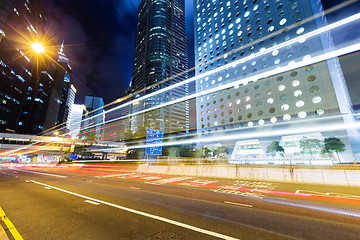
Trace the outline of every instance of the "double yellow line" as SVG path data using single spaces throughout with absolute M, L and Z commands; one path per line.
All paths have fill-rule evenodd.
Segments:
M 0 217 L 1 219 L 5 224 L 15 240 L 23 240 L 22 236 L 19 233 L 15 227 L 12 223 L 8 218 L 2 208 L 0 206 Z

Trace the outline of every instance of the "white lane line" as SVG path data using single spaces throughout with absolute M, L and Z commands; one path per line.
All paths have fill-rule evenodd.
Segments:
M 140 188 L 134 187 L 129 187 L 129 188 L 137 190 L 140 190 Z
M 251 205 L 238 203 L 225 201 L 224 203 L 229 204 L 240 206 L 248 207 L 252 208 L 254 206 Z
M 85 202 L 95 205 L 100 205 L 100 203 L 88 200 L 85 200 Z
M 55 190 L 56 190 L 76 196 L 81 198 L 97 202 L 109 206 L 116 208 L 136 214 L 150 218 L 174 225 L 188 229 L 201 233 L 205 234 L 222 239 L 231 240 L 239 240 L 239 239 L 211 231 L 200 228 L 190 225 L 169 219 L 151 214 L 143 212 L 133 209 L 118 205 L 104 201 L 89 197 L 69 191 L 56 187 L 46 184 L 32 180 L 30 180 L 31 182 L 44 186 L 50 187 Z
M 67 176 L 60 175 L 54 174 L 52 174 L 40 172 L 25 170 L 16 169 L 19 171 L 32 173 L 37 174 L 50 176 L 62 178 L 67 178 Z
M 49 187 L 43 187 L 46 189 L 52 189 Z

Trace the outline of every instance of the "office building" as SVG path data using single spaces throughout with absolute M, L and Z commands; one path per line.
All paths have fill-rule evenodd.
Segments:
M 69 119 L 67 123 L 69 125 L 68 129 L 69 127 L 70 134 L 73 139 L 77 138 L 77 137 L 80 132 L 81 125 L 83 113 L 84 113 L 85 107 L 83 104 L 73 104 L 71 109 Z
M 185 4 L 184 0 L 142 0 L 138 8 L 135 48 L 131 86 L 134 100 L 147 94 L 187 79 L 187 73 L 183 74 L 187 69 L 187 40 L 185 34 Z M 133 133 L 140 132 L 144 132 L 145 127 L 163 130 L 164 133 L 183 132 L 187 132 L 189 127 L 189 115 L 188 102 L 183 102 L 170 107 L 160 109 L 142 114 L 132 116 L 131 123 L 131 130 Z M 131 109 L 131 114 L 151 108 L 188 94 L 188 86 L 186 85 L 157 95 L 135 103 Z
M 35 81 L 34 79 L 38 77 L 43 79 L 47 78 L 47 74 L 43 74 L 42 66 L 36 66 L 36 58 L 34 52 L 31 48 L 32 43 L 40 39 L 45 39 L 45 27 L 47 20 L 47 14 L 41 1 L 35 0 L 30 2 L 25 0 L 14 1 L 9 0 L 5 1 L 1 1 L 0 8 L 0 37 L 1 35 L 0 45 L 0 132 L 18 132 L 20 127 L 24 126 L 24 121 L 20 120 L 24 103 L 27 97 L 27 93 L 31 86 L 31 82 Z M 39 102 L 43 101 L 43 96 L 37 96 L 35 100 Z M 40 74 L 36 76 L 36 71 Z M 44 88 L 44 93 L 47 91 Z
M 84 134 L 80 137 L 84 137 L 88 136 L 96 140 L 101 140 L 99 139 L 103 138 L 104 130 L 103 128 L 105 123 L 105 118 L 104 103 L 102 98 L 98 97 L 86 96 L 85 99 L 84 104 L 84 108 L 81 126 L 81 132 Z
M 341 116 L 331 123 L 347 124 L 354 122 L 348 114 L 352 112 L 346 86 L 337 58 L 284 72 L 280 71 L 282 67 L 290 66 L 305 62 L 315 57 L 331 51 L 332 41 L 328 31 L 309 39 L 300 37 L 327 24 L 322 11 L 321 1 L 314 0 L 294 1 L 247 0 L 221 1 L 211 1 L 195 0 L 194 4 L 196 76 L 200 77 L 196 81 L 197 93 L 231 83 L 239 82 L 232 87 L 196 98 L 196 104 L 198 134 L 202 136 L 235 132 L 244 136 L 249 133 L 267 131 L 286 130 L 291 136 L 291 130 L 305 126 L 309 127 L 324 124 L 334 116 Z M 347 150 L 343 155 L 342 162 L 354 162 L 353 151 L 359 139 L 350 128 L 345 131 L 329 132 L 320 132 L 321 137 L 338 136 L 346 143 Z M 259 138 L 236 142 L 234 151 L 247 152 L 243 149 L 257 149 L 265 154 L 267 145 L 273 140 L 284 142 L 283 138 L 290 139 L 285 136 L 274 136 L 270 138 Z M 274 70 L 274 74 L 267 77 L 259 74 Z M 298 41 L 291 44 L 286 43 L 300 36 Z M 236 154 L 233 154 L 233 158 L 247 158 Z M 304 135 L 304 137 L 311 137 L 319 134 Z M 282 43 L 286 46 L 277 49 Z M 268 53 L 269 48 L 275 49 Z M 292 152 L 292 155 L 301 154 Z

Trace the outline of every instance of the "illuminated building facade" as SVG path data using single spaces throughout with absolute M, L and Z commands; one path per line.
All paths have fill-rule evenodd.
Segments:
M 58 57 L 57 64 L 55 67 L 54 80 L 51 85 L 51 91 L 46 109 L 44 128 L 46 130 L 53 128 L 55 126 L 59 125 L 59 130 L 60 128 L 64 132 L 68 131 L 68 124 L 66 123 L 69 115 L 69 109 L 74 102 L 75 98 L 76 89 L 71 83 L 71 72 L 70 61 L 66 56 L 64 52 L 64 44 L 63 42 L 60 49 L 58 52 Z
M 8 0 L 2 0 L 0 6 L 0 69 L 0 132 L 18 132 L 24 122 L 20 120 L 24 103 L 31 79 L 33 78 L 36 61 L 33 57 L 33 53 L 29 49 L 30 41 L 38 36 L 42 36 L 45 31 L 45 27 L 47 20 L 47 14 L 41 2 L 37 0 L 32 1 L 20 0 L 16 1 Z M 43 101 L 40 96 L 38 101 Z
M 239 85 L 207 95 L 198 97 L 196 101 L 197 121 L 198 134 L 204 136 L 224 131 L 232 132 L 241 131 L 244 135 L 262 130 L 271 131 L 279 129 L 288 129 L 290 136 L 292 129 L 307 126 L 315 126 L 323 123 L 334 116 L 341 116 L 333 122 L 343 123 L 352 123 L 353 119 L 349 115 L 352 111 L 346 86 L 340 66 L 337 59 L 333 59 L 315 64 L 311 64 L 303 67 L 265 77 L 260 77 L 262 73 L 310 60 L 315 57 L 331 51 L 332 40 L 328 32 L 309 38 L 300 37 L 327 24 L 322 11 L 321 1 L 309 0 L 302 1 L 290 0 L 256 0 L 212 1 L 196 0 L 194 4 L 195 38 L 195 51 L 196 75 L 210 73 L 196 79 L 196 89 L 198 93 L 236 81 L 243 80 Z M 321 132 L 321 136 L 340 136 L 347 146 L 347 150 L 342 161 L 353 162 L 354 156 L 352 150 L 358 141 L 358 137 L 350 128 L 345 131 L 331 132 Z M 266 147 L 272 139 L 281 142 L 281 135 L 266 139 L 255 139 L 259 148 L 262 152 L 266 152 Z M 298 36 L 300 40 L 291 44 L 285 44 Z M 272 52 L 266 52 L 269 48 L 275 48 Z M 277 49 L 282 44 L 286 46 Z M 218 71 L 214 69 L 224 69 Z
M 83 115 L 81 125 L 83 135 L 80 136 L 86 138 L 86 136 L 90 136 L 90 137 L 98 140 L 102 138 L 103 137 L 104 129 L 103 129 L 105 122 L 105 112 L 103 108 L 104 107 L 104 103 L 102 98 L 98 97 L 86 96 L 85 98 Z
M 187 74 L 177 75 L 186 71 L 188 66 L 187 51 L 187 40 L 185 34 L 185 4 L 184 0 L 142 0 L 138 8 L 138 14 L 132 79 L 131 83 L 133 99 L 138 98 L 147 94 L 187 79 Z M 132 133 L 144 131 L 145 127 L 163 130 L 166 133 L 179 132 L 187 132 L 189 127 L 189 115 L 188 102 L 183 102 L 167 108 L 133 116 L 131 120 L 131 129 Z M 131 111 L 132 114 L 158 105 L 188 94 L 188 86 L 177 88 L 133 104 Z M 146 88 L 155 84 L 159 84 L 154 87 L 147 89 Z

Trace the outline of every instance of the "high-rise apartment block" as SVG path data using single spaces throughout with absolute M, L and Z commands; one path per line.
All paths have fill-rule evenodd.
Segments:
M 187 40 L 185 34 L 185 4 L 184 0 L 142 0 L 138 8 L 138 14 L 132 80 L 131 85 L 132 86 L 133 100 L 150 93 L 187 79 L 187 73 L 184 74 L 188 67 L 187 50 Z M 160 129 L 167 133 L 182 131 L 183 132 L 188 131 L 189 125 L 189 115 L 188 102 L 184 102 L 168 107 L 149 112 L 145 114 L 134 115 L 131 120 L 131 131 L 134 132 L 144 131 L 145 127 Z M 143 100 L 132 105 L 131 114 L 159 105 L 188 94 L 188 85 L 184 87 L 174 89 Z
M 265 154 L 269 141 L 276 140 L 289 147 L 284 150 L 292 155 L 300 154 L 290 147 L 295 142 L 284 142 L 284 139 L 289 139 L 286 134 L 291 135 L 291 130 L 302 127 L 312 127 L 326 123 L 333 116 L 338 116 L 333 123 L 345 124 L 353 121 L 349 115 L 351 108 L 346 86 L 340 66 L 337 59 L 333 59 L 282 72 L 281 67 L 290 66 L 305 62 L 332 50 L 332 41 L 328 31 L 314 37 L 300 38 L 310 32 L 326 25 L 326 19 L 322 12 L 321 0 L 254 0 L 212 1 L 196 0 L 194 4 L 195 40 L 196 86 L 197 93 L 237 81 L 238 85 L 198 97 L 196 101 L 198 134 L 204 136 L 225 131 L 247 134 L 262 131 L 274 131 L 282 129 L 285 135 L 281 136 L 276 135 L 271 138 L 259 138 L 246 140 L 249 144 L 238 142 L 234 148 L 240 152 L 232 156 L 240 156 L 247 149 L 257 149 Z M 346 159 L 342 160 L 353 162 L 352 147 L 356 142 L 357 136 L 349 129 L 345 131 L 331 132 L 321 132 L 315 136 L 340 136 L 347 146 Z M 280 70 L 267 77 L 261 74 L 272 70 Z M 299 37 L 298 41 L 288 44 L 288 42 Z

